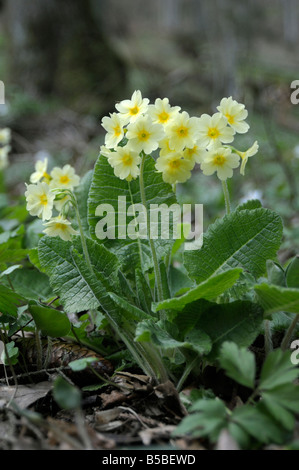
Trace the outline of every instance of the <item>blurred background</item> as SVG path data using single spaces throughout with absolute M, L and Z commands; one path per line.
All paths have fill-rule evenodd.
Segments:
M 282 258 L 295 254 L 299 247 L 299 107 L 290 102 L 291 82 L 299 78 L 299 0 L 293 0 L 208 0 L 84 0 L 1 0 L 0 5 L 0 78 L 5 84 L 6 105 L 0 105 L 0 126 L 12 128 L 12 149 L 9 166 L 5 171 L 6 186 L 12 195 L 22 194 L 37 159 L 48 157 L 51 166 L 72 163 L 81 176 L 93 166 L 104 140 L 104 133 L 100 123 L 103 116 L 114 111 L 115 102 L 130 97 L 135 89 L 140 89 L 143 95 L 153 101 L 158 97 L 168 97 L 172 105 L 179 105 L 191 114 L 214 113 L 222 97 L 229 96 L 244 103 L 249 112 L 250 132 L 235 139 L 236 147 L 244 151 L 257 139 L 260 145 L 260 152 L 250 159 L 243 178 L 237 170 L 229 185 L 233 206 L 252 198 L 262 199 L 263 205 L 279 212 L 285 224 Z M 204 203 L 205 227 L 225 210 L 221 187 L 216 176 L 204 177 L 198 167 L 188 182 L 178 188 L 180 201 Z

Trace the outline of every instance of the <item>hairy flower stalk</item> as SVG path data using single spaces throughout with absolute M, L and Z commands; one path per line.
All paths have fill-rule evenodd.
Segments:
M 142 155 L 140 171 L 139 179 L 141 198 L 143 206 L 146 208 L 147 232 L 153 261 L 157 290 L 158 296 L 158 300 L 161 301 L 163 300 L 163 296 L 162 279 L 159 264 L 155 247 L 154 242 L 151 236 L 150 218 L 147 207 L 146 198 L 143 175 L 146 156 L 143 151 Z
M 226 214 L 229 214 L 231 211 L 231 207 L 229 193 L 227 182 L 226 180 L 224 181 L 222 181 L 222 186 L 224 195 L 226 211 Z

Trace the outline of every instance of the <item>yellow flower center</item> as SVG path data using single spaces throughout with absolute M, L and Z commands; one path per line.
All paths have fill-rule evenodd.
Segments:
M 148 140 L 150 136 L 149 132 L 145 130 L 141 130 L 138 134 L 138 136 L 139 140 L 144 141 Z
M 60 177 L 60 183 L 63 184 L 67 184 L 70 180 L 70 178 L 66 175 L 64 175 Z
M 51 176 L 46 172 L 44 172 L 43 175 L 42 175 L 46 182 L 50 182 L 51 178 Z
M 65 230 L 67 229 L 67 225 L 62 223 L 56 223 L 55 225 L 55 229 Z
M 226 163 L 226 159 L 223 155 L 219 154 L 218 154 L 214 157 L 213 162 L 214 164 L 218 166 L 221 166 L 225 164 Z
M 139 108 L 136 104 L 135 106 L 129 109 L 129 113 L 132 115 L 134 115 L 138 114 L 139 110 Z
M 122 163 L 126 166 L 131 166 L 133 161 L 133 159 L 131 155 L 129 154 L 125 154 L 122 158 Z
M 211 138 L 214 139 L 218 138 L 220 134 L 219 130 L 216 128 L 209 128 L 208 133 L 207 135 Z
M 181 162 L 180 159 L 175 159 L 177 160 L 171 160 L 169 163 L 169 165 L 170 169 L 174 170 L 179 168 L 181 166 Z
M 229 124 L 233 124 L 235 121 L 234 116 L 227 113 L 227 114 L 224 115 L 227 117 Z
M 40 203 L 45 206 L 48 204 L 48 199 L 46 194 L 42 194 L 40 197 Z
M 188 128 L 184 126 L 182 126 L 177 129 L 177 133 L 178 137 L 186 137 L 188 134 Z
M 158 116 L 158 118 L 160 123 L 164 123 L 168 121 L 169 117 L 169 114 L 166 112 L 165 111 L 161 112 Z
M 119 125 L 118 125 L 113 128 L 115 136 L 116 136 L 118 137 L 121 133 L 121 129 Z

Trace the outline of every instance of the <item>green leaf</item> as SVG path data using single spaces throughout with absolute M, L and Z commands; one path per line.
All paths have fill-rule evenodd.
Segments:
M 212 442 L 216 442 L 222 429 L 227 426 L 227 413 L 225 405 L 221 400 L 215 399 L 203 399 L 195 402 L 190 410 L 191 414 L 185 417 L 177 427 L 173 433 L 173 436 L 188 435 L 195 438 L 200 437 L 208 437 Z
M 263 391 L 269 390 L 278 386 L 288 384 L 292 382 L 298 377 L 299 373 L 298 369 L 292 364 L 290 356 L 292 352 L 288 351 L 283 352 L 282 350 L 278 349 L 268 354 L 262 368 L 260 378 L 259 389 Z
M 249 200 L 238 206 L 237 205 L 236 211 L 240 211 L 248 209 L 249 210 L 258 209 L 256 208 L 261 208 L 262 206 L 261 202 L 257 199 L 252 199 L 254 200 Z
M 10 275 L 13 272 L 17 269 L 23 268 L 22 267 L 22 265 L 15 265 L 11 266 L 2 272 L 0 274 L 0 278 L 4 276 Z
M 78 408 L 81 406 L 81 393 L 79 389 L 71 384 L 61 377 L 60 376 L 54 381 L 53 395 L 55 400 L 59 406 L 63 409 L 70 410 Z
M 194 282 L 190 280 L 185 269 L 183 265 L 178 268 L 171 265 L 169 269 L 168 279 L 169 281 L 169 285 L 171 297 L 178 295 L 184 291 L 184 292 L 189 290 L 190 288 L 194 286 Z
M 248 271 L 256 277 L 261 276 L 265 271 L 266 260 L 274 258 L 281 242 L 282 234 L 282 225 L 281 218 L 274 212 L 260 207 L 259 209 L 235 211 L 212 224 L 204 236 L 203 245 L 201 250 L 184 253 L 185 264 L 190 276 L 195 279 L 200 283 L 212 276 L 231 268 L 240 267 Z
M 145 276 L 142 272 L 141 269 L 136 269 L 135 274 L 135 283 L 137 296 L 140 307 L 145 311 L 147 311 L 147 313 L 151 313 L 151 306 L 153 299 L 151 290 L 147 280 Z
M 164 349 L 171 349 L 181 347 L 184 343 L 175 339 L 166 331 L 165 327 L 162 322 L 157 322 L 151 319 L 152 320 L 144 320 L 137 324 L 136 332 L 135 341 L 144 342 L 150 342 Z
M 35 269 L 24 268 L 14 272 L 9 276 L 15 291 L 19 294 L 22 295 L 28 299 L 39 300 L 46 300 L 53 296 L 53 292 L 50 285 L 48 277 L 44 274 Z
M 293 259 L 288 266 L 286 272 L 286 282 L 288 287 L 293 288 L 299 288 L 299 255 L 298 255 L 293 258 Z
M 90 228 L 91 237 L 95 239 L 98 243 L 102 243 L 108 248 L 114 252 L 121 261 L 123 266 L 124 272 L 134 269 L 140 265 L 140 248 L 142 252 L 143 264 L 143 270 L 147 270 L 153 266 L 152 258 L 148 240 L 145 239 L 133 240 L 126 235 L 125 239 L 118 238 L 118 227 L 115 234 L 116 240 L 111 239 L 99 240 L 96 235 L 96 226 L 101 218 L 95 215 L 97 207 L 101 204 L 109 204 L 114 208 L 116 226 L 124 225 L 119 221 L 127 212 L 129 206 L 142 203 L 140 194 L 139 179 L 131 181 L 129 185 L 126 180 L 121 180 L 114 175 L 114 171 L 108 162 L 106 157 L 100 156 L 95 166 L 94 173 L 89 195 L 88 204 L 88 220 Z M 147 204 L 149 209 L 150 204 L 166 204 L 168 207 L 177 202 L 170 184 L 164 183 L 161 174 L 156 172 L 154 159 L 148 155 L 145 162 L 144 175 L 144 181 Z M 174 242 L 172 239 L 166 240 L 158 239 L 154 241 L 158 258 L 161 259 L 171 248 Z M 118 206 L 118 196 L 126 197 L 126 201 L 123 208 Z M 133 218 L 133 216 L 127 216 L 127 225 Z M 172 234 L 171 226 L 170 228 L 170 234 Z
M 166 300 L 159 303 L 153 303 L 153 311 L 158 311 L 162 309 L 176 309 L 181 310 L 189 303 L 193 302 L 199 299 L 213 300 L 228 289 L 233 286 L 242 271 L 239 267 L 234 269 L 228 269 L 227 271 L 211 277 L 194 288 L 190 289 L 182 296 Z
M 280 402 L 280 398 L 275 396 L 272 392 L 263 392 L 263 402 L 265 406 L 273 417 L 279 420 L 282 424 L 284 428 L 290 431 L 294 429 L 295 420 L 295 416 L 291 412 L 286 409 L 287 407 L 283 406 Z M 296 399 L 298 402 L 298 393 Z
M 53 337 L 60 337 L 64 336 L 68 334 L 71 328 L 71 324 L 67 316 L 64 312 L 47 307 L 39 305 L 30 305 L 29 310 L 34 320 L 37 327 L 41 331 L 43 335 Z
M 91 184 L 93 175 L 93 170 L 90 170 L 82 177 L 79 186 L 75 188 L 75 194 L 77 199 L 79 212 L 82 225 L 85 235 L 90 236 L 89 230 L 88 217 L 88 197 Z
M 87 358 L 83 358 L 69 362 L 68 365 L 73 371 L 80 371 L 85 369 L 91 364 L 98 361 L 99 360 L 95 357 L 85 357 Z
M 99 307 L 100 303 L 99 297 L 103 294 L 108 295 L 106 290 L 98 279 L 100 275 L 110 291 L 111 291 L 117 282 L 117 273 L 119 265 L 117 258 L 104 247 L 91 240 L 86 239 L 90 258 L 96 274 L 92 275 L 87 268 L 85 260 L 82 257 L 82 251 L 81 242 L 79 237 L 74 237 L 73 241 L 76 251 L 70 242 L 65 242 L 55 237 L 43 237 L 39 243 L 39 257 L 41 265 L 50 278 L 50 282 L 53 289 L 60 297 L 63 305 L 68 313 L 78 313 L 90 309 L 95 309 Z
M 200 355 L 205 355 L 209 353 L 211 351 L 212 347 L 212 342 L 210 337 L 204 332 L 198 329 L 194 329 L 185 335 L 183 347 L 194 350 L 196 352 Z
M 121 297 L 114 293 L 109 292 L 109 295 L 113 301 L 128 313 L 128 317 L 130 315 L 133 320 L 142 321 L 140 320 L 148 319 L 152 319 L 152 316 L 148 314 L 134 305 L 130 303 L 125 299 Z
M 253 342 L 259 333 L 263 318 L 263 313 L 261 308 L 257 305 L 248 301 L 238 301 L 225 304 L 212 304 L 212 307 L 204 311 L 196 324 L 196 328 L 202 330 L 211 338 L 213 346 L 212 350 L 208 358 L 213 359 L 219 356 L 219 352 L 222 345 L 225 341 L 231 341 L 235 343 L 240 347 L 249 347 Z
M 35 266 L 38 270 L 42 272 L 42 269 L 39 260 L 38 253 L 38 249 L 36 248 L 32 248 L 31 250 L 30 248 L 28 255 L 29 259 L 33 266 Z
M 269 283 L 272 284 L 284 287 L 286 286 L 286 282 L 285 273 L 282 267 L 277 263 L 271 260 L 267 260 L 266 267 L 267 265 L 267 275 Z
M 2 285 L 0 285 L 0 321 L 1 319 L 1 313 L 3 314 L 12 315 L 10 316 L 16 317 L 18 313 L 18 308 L 22 303 L 27 301 L 20 295 L 13 291 L 9 288 Z
M 12 341 L 8 343 L 6 343 L 6 348 L 10 361 L 7 359 L 6 353 L 4 348 L 3 351 L 1 355 L 1 360 L 4 365 L 8 366 L 9 365 L 9 361 L 11 363 L 11 365 L 16 365 L 18 361 L 19 350 L 18 347 L 15 347 L 15 343 L 16 342 Z
M 259 302 L 263 308 L 265 316 L 271 316 L 273 313 L 282 311 L 299 314 L 299 289 L 281 287 L 273 285 L 269 285 L 265 283 L 261 283 L 263 284 L 255 285 L 254 289 L 257 295 Z
M 254 388 L 255 374 L 256 370 L 255 365 L 255 358 L 253 353 L 249 351 L 245 348 L 239 348 L 235 343 L 231 342 L 224 342 L 221 348 L 219 359 L 220 364 L 222 368 L 226 371 L 226 375 L 233 379 L 242 385 L 249 388 Z
M 9 265 L 16 264 L 25 258 L 29 250 L 24 249 L 22 245 L 24 233 L 24 228 L 25 227 L 21 226 L 16 229 L 17 230 L 5 232 L 0 235 L 0 263 L 1 269 L 5 269 Z
M 235 408 L 229 420 L 239 426 L 244 432 L 248 434 L 257 441 L 265 444 L 270 443 L 282 443 L 285 437 L 285 432 L 280 423 L 271 416 L 264 407 L 264 405 L 259 403 L 257 406 L 246 405 Z
M 197 329 L 193 330 L 186 335 L 184 341 L 180 341 L 176 339 L 167 331 L 163 322 L 156 322 L 153 320 L 145 320 L 137 324 L 135 340 L 141 342 L 150 342 L 163 349 L 186 348 L 194 351 L 201 355 L 209 353 L 212 347 L 210 338 L 203 332 Z

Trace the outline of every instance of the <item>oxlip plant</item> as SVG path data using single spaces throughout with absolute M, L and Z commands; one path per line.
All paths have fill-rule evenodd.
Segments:
M 296 331 L 299 314 L 299 265 L 297 256 L 283 267 L 276 258 L 283 232 L 281 217 L 274 211 L 263 207 L 257 199 L 232 207 L 227 182 L 238 169 L 244 177 L 248 159 L 257 154 L 259 147 L 255 140 L 247 150 L 234 147 L 235 134 L 246 134 L 249 128 L 245 106 L 231 97 L 223 98 L 213 115 L 190 116 L 178 106 L 172 106 L 167 98 L 158 98 L 151 104 L 137 89 L 131 97 L 116 104 L 114 112 L 102 119 L 102 125 L 106 132 L 104 144 L 93 169 L 80 179 L 71 166 L 55 167 L 49 172 L 47 160 L 37 162 L 25 193 L 27 211 L 43 221 L 44 229 L 36 249 L 31 250 L 31 261 L 50 281 L 51 287 L 64 311 L 54 309 L 48 304 L 30 301 L 29 310 L 37 327 L 49 337 L 64 336 L 59 328 L 55 331 L 55 322 L 62 322 L 64 334 L 76 336 L 76 326 L 69 321 L 71 315 L 89 311 L 91 323 L 100 317 L 105 319 L 118 341 L 122 341 L 133 362 L 157 383 L 172 381 L 179 392 L 190 375 L 200 377 L 206 367 L 212 365 L 222 369 L 235 382 L 251 391 L 242 409 L 230 412 L 224 401 L 208 396 L 190 398 L 186 403 L 191 413 L 177 430 L 197 436 L 208 436 L 213 442 L 226 427 L 241 446 L 247 447 L 256 438 L 261 442 L 283 442 L 294 425 L 294 413 L 299 411 L 298 389 L 292 382 L 299 375 L 291 362 L 289 346 Z M 179 231 L 180 237 L 163 237 L 160 218 L 154 228 L 151 223 L 152 207 L 177 205 L 176 186 L 190 178 L 196 164 L 198 169 L 196 178 L 218 178 L 223 189 L 226 214 L 211 225 L 203 235 L 202 246 L 185 250 L 186 228 L 183 223 L 176 227 L 173 218 L 170 222 L 171 229 Z M 265 361 L 261 372 L 250 349 L 258 337 L 264 338 Z M 273 431 L 257 437 L 255 424 L 250 427 L 252 419 Z M 272 335 L 280 324 L 280 335 Z

